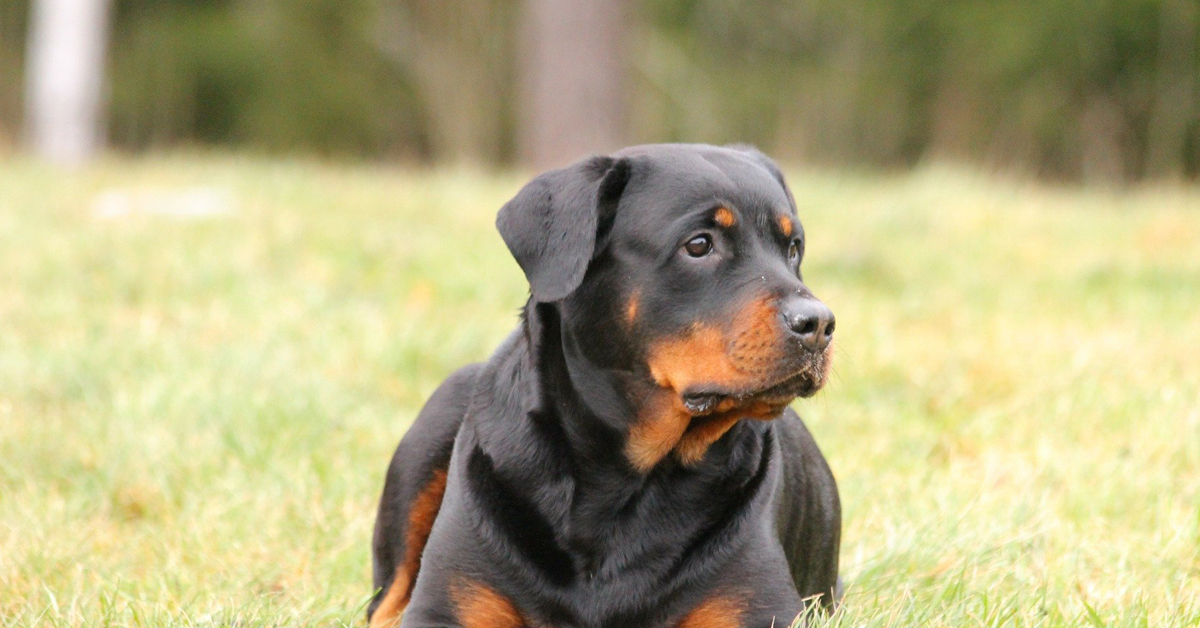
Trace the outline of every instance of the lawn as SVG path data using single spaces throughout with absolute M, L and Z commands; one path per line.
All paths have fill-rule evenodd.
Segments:
M 389 454 L 428 394 L 454 367 L 484 358 L 515 323 L 526 285 L 491 224 L 496 211 L 525 177 L 197 155 L 109 161 L 72 176 L 13 159 L 0 161 L 0 626 L 359 625 L 370 591 L 369 538 Z M 844 503 L 843 571 L 849 586 L 844 608 L 830 623 L 841 626 L 1200 626 L 1200 189 L 1165 186 L 1106 190 L 1040 185 L 932 165 L 909 174 L 873 175 L 796 170 L 790 176 L 809 239 L 804 276 L 839 317 L 834 379 L 819 396 L 796 403 L 836 471 Z M 184 193 L 215 215 L 186 217 L 153 213 L 186 205 Z

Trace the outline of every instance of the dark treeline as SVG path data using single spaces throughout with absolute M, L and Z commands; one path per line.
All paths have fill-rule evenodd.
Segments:
M 618 111 L 622 141 L 754 142 L 784 160 L 903 168 L 929 158 L 955 159 L 1047 177 L 1107 181 L 1199 176 L 1200 167 L 1200 0 L 648 0 L 621 5 L 623 22 L 608 51 L 623 70 Z M 194 144 L 430 161 L 505 164 L 521 161 L 528 86 L 521 68 L 530 58 L 530 12 L 570 0 L 511 1 L 471 0 L 115 0 L 109 56 L 107 123 L 109 143 L 123 150 Z M 0 0 L 0 144 L 19 138 L 22 40 L 28 12 L 27 0 Z

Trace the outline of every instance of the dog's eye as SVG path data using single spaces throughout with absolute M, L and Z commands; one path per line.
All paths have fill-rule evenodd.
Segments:
M 705 233 L 694 237 L 685 243 L 683 247 L 686 253 L 692 257 L 703 257 L 712 251 L 713 245 L 711 237 Z
M 788 257 L 789 261 L 794 262 L 798 261 L 800 254 L 801 249 L 798 240 L 793 240 L 790 245 L 788 251 Z

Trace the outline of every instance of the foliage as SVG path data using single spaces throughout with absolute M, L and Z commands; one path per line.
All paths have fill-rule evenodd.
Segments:
M 257 3 L 120 0 L 114 22 L 112 61 L 111 135 L 117 144 L 133 148 L 184 142 L 257 146 L 272 151 L 314 150 L 339 154 L 394 155 L 421 151 L 420 115 L 405 74 L 380 55 L 374 44 L 377 12 L 372 3 L 361 0 L 307 0 L 289 3 Z
M 613 44 L 629 51 L 630 142 L 675 141 L 752 142 L 779 156 L 819 163 L 906 167 L 930 158 L 965 160 L 1042 176 L 1109 182 L 1200 175 L 1200 6 L 1193 0 L 803 0 L 603 0 L 628 3 L 632 36 Z M 121 148 L 200 143 L 245 146 L 264 150 L 491 164 L 511 163 L 518 153 L 521 5 L 500 0 L 303 0 L 295 2 L 237 2 L 233 0 L 115 0 L 111 64 L 110 137 Z M 0 143 L 11 143 L 19 126 L 20 36 L 27 0 L 0 5 L 0 82 L 12 86 L 0 92 Z
M 640 56 L 665 102 L 644 129 L 654 136 L 678 110 L 699 109 L 719 141 L 751 140 L 768 147 L 777 155 L 836 163 L 863 162 L 885 166 L 912 165 L 932 155 L 1021 168 L 1036 174 L 1111 181 L 1200 170 L 1200 99 L 1172 89 L 1200 90 L 1200 11 L 1194 3 L 1169 0 L 994 0 L 899 0 L 888 2 L 753 0 L 649 0 L 647 13 L 653 49 Z M 669 129 L 676 140 L 692 137 L 696 130 L 690 125 Z M 1171 158 L 1147 162 L 1155 151 L 1166 151 Z
M 0 5 L 0 150 L 17 142 L 22 114 L 22 91 L 23 75 L 22 68 L 24 35 L 27 27 L 27 18 L 28 6 L 23 2 L 7 2 Z
M 524 177 L 342 167 L 255 159 L 175 156 L 142 161 L 112 161 L 73 177 L 21 162 L 0 162 L 0 552 L 0 626 L 196 626 L 359 625 L 370 585 L 368 548 L 376 501 L 390 452 L 427 395 L 454 367 L 485 358 L 514 324 L 526 285 L 491 224 L 495 213 Z M 805 278 L 839 316 L 835 375 L 825 393 L 797 404 L 836 471 L 845 505 L 843 568 L 850 590 L 836 626 L 1200 626 L 1200 272 L 1200 189 L 1140 186 L 1119 193 L 1019 184 L 930 165 L 904 177 L 863 177 L 808 170 L 791 173 L 809 240 Z M 234 213 L 197 220 L 138 214 L 105 219 L 92 215 L 97 195 L 168 192 L 197 185 L 227 191 Z

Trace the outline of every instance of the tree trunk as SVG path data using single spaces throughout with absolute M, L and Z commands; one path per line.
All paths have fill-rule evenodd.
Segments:
M 28 47 L 26 117 L 28 139 L 35 154 L 50 161 L 66 164 L 78 164 L 94 156 L 102 145 L 101 114 L 104 62 L 109 0 L 33 0 Z
M 623 141 L 625 120 L 626 18 L 624 0 L 525 0 L 522 18 L 521 100 L 518 136 L 520 155 L 527 164 L 540 169 L 562 165 L 591 153 L 607 152 L 619 148 Z

